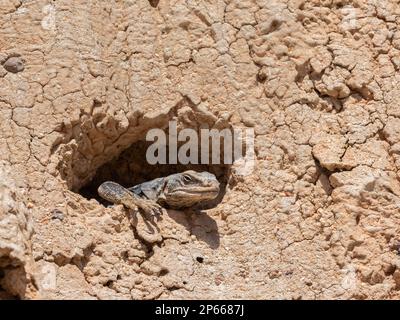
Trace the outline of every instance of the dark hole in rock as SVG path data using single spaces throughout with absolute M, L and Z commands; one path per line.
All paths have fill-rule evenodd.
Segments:
M 112 280 L 108 280 L 110 281 L 107 281 L 105 285 L 110 288 L 113 286 L 114 282 Z
M 202 257 L 196 257 L 197 262 L 202 263 L 204 262 L 204 258 Z
M 149 0 L 150 5 L 153 7 L 157 7 L 160 0 Z
M 222 199 L 225 193 L 230 171 L 230 165 L 200 164 L 190 164 L 186 165 L 178 164 L 158 164 L 152 165 L 147 162 L 146 157 L 146 153 L 148 146 L 153 142 L 142 141 L 138 141 L 125 150 L 117 157 L 100 167 L 91 181 L 79 190 L 79 194 L 88 199 L 95 199 L 105 206 L 111 205 L 107 201 L 103 199 L 98 195 L 97 190 L 100 184 L 106 181 L 114 181 L 125 187 L 131 187 L 135 185 L 161 177 L 163 177 L 188 170 L 192 170 L 200 172 L 207 171 L 215 175 L 220 183 L 220 192 L 217 198 L 207 203 L 199 204 L 195 209 L 205 209 L 215 207 Z
M 126 261 L 130 258 L 129 257 L 128 251 L 123 251 L 122 253 L 122 257 L 124 261 Z
M 6 269 L 2 268 L 0 268 L 0 301 L 3 300 L 21 300 L 21 297 L 13 293 L 9 292 L 7 288 L 2 286 L 1 280 L 2 281 L 6 276 Z M 0 263 L 1 265 L 1 260 Z
M 159 276 L 164 276 L 168 274 L 170 272 L 166 269 L 162 269 L 159 273 Z
M 8 292 L 0 285 L 0 300 L 22 300 L 17 296 L 13 295 Z
M 361 215 L 357 215 L 356 218 L 356 224 L 358 225 L 360 223 Z

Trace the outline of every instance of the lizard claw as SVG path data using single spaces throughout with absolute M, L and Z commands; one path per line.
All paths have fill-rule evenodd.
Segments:
M 100 185 L 98 191 L 100 196 L 106 200 L 115 204 L 123 204 L 126 208 L 134 209 L 138 208 L 146 213 L 149 217 L 157 217 L 157 221 L 162 213 L 162 207 L 157 203 L 153 200 L 140 198 L 130 191 L 117 183 L 111 181 L 107 181 Z
M 148 215 L 152 217 L 156 217 L 157 219 L 157 221 L 162 213 L 162 207 L 157 203 L 151 200 L 145 199 L 141 199 L 136 202 L 137 206 Z

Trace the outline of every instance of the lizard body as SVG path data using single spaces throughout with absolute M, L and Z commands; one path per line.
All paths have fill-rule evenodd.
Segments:
M 98 187 L 98 192 L 101 197 L 110 202 L 117 204 L 123 204 L 125 207 L 133 209 L 138 207 L 148 213 L 161 212 L 161 206 L 177 209 L 190 207 L 198 203 L 214 199 L 216 198 L 219 192 L 219 183 L 215 176 L 208 172 L 197 172 L 191 170 L 175 174 L 145 182 L 129 188 L 124 187 L 115 182 L 109 181 L 103 183 Z

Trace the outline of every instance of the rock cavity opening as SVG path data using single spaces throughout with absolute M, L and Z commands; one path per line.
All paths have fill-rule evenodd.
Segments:
M 97 190 L 100 184 L 105 181 L 114 181 L 126 187 L 130 187 L 156 178 L 163 177 L 188 170 L 200 171 L 207 171 L 215 175 L 219 181 L 221 190 L 219 196 L 204 208 L 216 206 L 222 199 L 225 193 L 227 185 L 232 183 L 231 174 L 231 163 L 224 163 L 224 137 L 219 137 L 220 155 L 220 161 L 215 164 L 211 161 L 212 149 L 211 140 L 209 140 L 210 151 L 210 158 L 208 162 L 201 161 L 201 152 L 204 141 L 201 137 L 200 131 L 204 129 L 231 132 L 233 137 L 233 129 L 228 120 L 219 117 L 208 111 L 206 107 L 199 105 L 194 105 L 189 99 L 185 98 L 174 107 L 168 110 L 161 110 L 153 115 L 139 114 L 129 120 L 129 125 L 124 133 L 117 139 L 111 140 L 105 135 L 99 134 L 95 119 L 85 119 L 90 124 L 75 126 L 81 130 L 75 131 L 69 142 L 60 146 L 59 151 L 61 160 L 58 166 L 59 173 L 69 189 L 87 199 L 95 199 L 104 205 L 108 204 L 98 195 Z M 181 164 L 178 159 L 178 164 L 150 164 L 146 157 L 147 148 L 155 141 L 146 141 L 146 135 L 150 129 L 161 129 L 168 137 L 171 122 L 175 123 L 178 135 L 185 129 L 193 129 L 200 139 L 192 144 L 198 144 L 198 164 Z M 111 123 L 117 127 L 119 126 L 118 120 L 109 118 L 107 123 Z M 167 139 L 164 144 L 168 155 L 171 140 Z M 178 148 L 190 141 L 189 137 L 184 141 L 178 142 Z M 171 163 L 169 158 L 166 163 Z M 99 145 L 102 148 L 94 148 Z
M 135 185 L 161 177 L 190 170 L 199 171 L 197 172 L 207 171 L 215 175 L 220 183 L 220 192 L 218 197 L 214 200 L 198 207 L 204 208 L 213 207 L 221 201 L 226 191 L 230 173 L 230 166 L 222 164 L 189 164 L 185 165 L 181 164 L 149 164 L 146 159 L 146 154 L 147 148 L 153 143 L 141 140 L 132 144 L 129 148 L 124 151 L 117 157 L 106 163 L 97 170 L 95 175 L 91 181 L 78 190 L 79 194 L 88 199 L 95 199 L 106 207 L 109 203 L 98 195 L 97 190 L 100 184 L 106 181 L 113 181 L 118 183 L 125 187 L 131 187 Z M 169 150 L 167 145 L 167 152 Z

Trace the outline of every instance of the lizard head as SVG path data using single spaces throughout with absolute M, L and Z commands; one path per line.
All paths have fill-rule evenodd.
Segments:
M 171 175 L 167 177 L 163 191 L 162 196 L 163 199 L 169 206 L 177 208 L 190 207 L 200 202 L 215 199 L 218 195 L 220 190 L 218 181 L 214 175 L 208 172 L 196 172 L 191 170 Z

